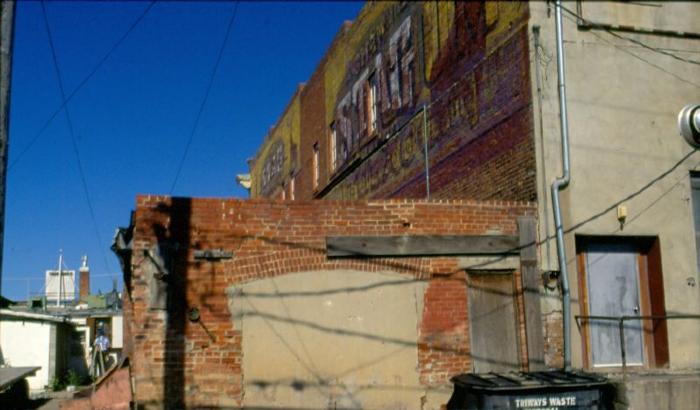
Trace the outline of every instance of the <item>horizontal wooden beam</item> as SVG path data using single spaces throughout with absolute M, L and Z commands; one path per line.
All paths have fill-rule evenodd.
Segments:
M 355 257 L 360 256 L 369 257 L 392 256 L 434 256 L 457 255 L 503 255 L 510 254 L 517 255 L 519 251 L 518 236 L 497 235 L 406 235 L 404 236 L 334 236 L 326 237 L 326 249 L 328 257 Z

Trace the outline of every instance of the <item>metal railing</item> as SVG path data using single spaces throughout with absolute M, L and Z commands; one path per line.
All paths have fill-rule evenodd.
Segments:
M 650 320 L 655 321 L 666 320 L 664 321 L 679 319 L 700 319 L 700 315 L 686 314 L 679 314 L 675 315 L 653 315 L 631 316 L 626 315 L 622 316 L 581 315 L 576 315 L 575 318 L 579 331 L 581 327 L 581 320 L 588 322 L 595 320 L 614 321 L 618 322 L 618 326 L 620 343 L 620 349 L 623 373 L 626 371 L 626 353 L 624 331 L 624 325 L 625 321 L 639 321 Z

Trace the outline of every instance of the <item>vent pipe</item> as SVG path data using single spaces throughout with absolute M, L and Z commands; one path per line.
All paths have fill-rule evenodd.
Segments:
M 563 232 L 561 210 L 559 198 L 559 192 L 568 186 L 570 181 L 570 173 L 568 127 L 565 80 L 565 69 L 563 40 L 561 0 L 556 0 L 555 5 L 555 13 L 558 83 L 560 119 L 562 154 L 562 176 L 555 179 L 551 186 L 551 190 L 556 237 L 557 251 L 562 291 L 562 305 L 564 352 L 564 369 L 569 371 L 571 364 L 571 350 L 570 335 L 571 331 L 570 314 L 570 296 L 567 264 Z

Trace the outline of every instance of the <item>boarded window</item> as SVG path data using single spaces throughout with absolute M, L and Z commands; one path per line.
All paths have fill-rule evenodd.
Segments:
M 470 272 L 468 276 L 468 298 L 470 329 L 471 349 L 474 371 L 480 373 L 519 370 L 520 366 L 518 355 L 518 339 L 515 300 L 513 288 L 513 278 L 511 273 L 479 273 Z

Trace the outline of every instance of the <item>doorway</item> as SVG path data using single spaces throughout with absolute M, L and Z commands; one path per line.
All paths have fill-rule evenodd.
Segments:
M 611 368 L 623 366 L 622 349 L 624 344 L 626 366 L 643 368 L 662 367 L 668 363 L 668 352 L 665 320 L 659 318 L 665 315 L 663 287 L 658 239 L 654 237 L 577 237 L 577 247 L 579 275 L 579 293 L 582 313 L 580 321 L 584 344 L 584 362 L 588 368 Z M 641 317 L 624 321 L 620 332 L 620 317 Z

